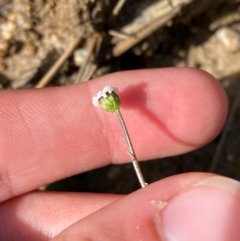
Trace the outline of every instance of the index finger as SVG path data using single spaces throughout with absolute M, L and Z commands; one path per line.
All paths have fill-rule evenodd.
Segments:
M 211 76 L 204 72 L 192 69 L 175 68 L 170 69 L 131 71 L 112 74 L 84 84 L 36 90 L 2 91 L 0 97 L 0 131 L 1 135 L 0 144 L 0 200 L 4 200 L 31 190 L 40 186 L 71 175 L 111 163 L 118 163 L 129 161 L 126 148 L 120 128 L 114 116 L 92 106 L 91 100 L 94 95 L 106 85 L 117 86 L 122 103 L 121 110 L 127 125 L 136 152 L 139 159 L 149 159 L 161 156 L 176 155 L 200 147 L 214 138 L 223 126 L 227 111 L 226 95 L 217 81 Z

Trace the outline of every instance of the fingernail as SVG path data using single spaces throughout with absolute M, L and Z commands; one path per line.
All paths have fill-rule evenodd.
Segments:
M 155 214 L 154 221 L 161 241 L 225 241 L 227 240 L 232 241 L 239 240 L 240 234 L 240 186 L 239 182 L 227 178 L 215 176 L 206 179 L 194 185 L 189 189 L 179 194 L 170 200 L 168 202 L 166 206 Z

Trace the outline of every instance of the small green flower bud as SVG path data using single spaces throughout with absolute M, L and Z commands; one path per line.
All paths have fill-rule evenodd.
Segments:
M 94 96 L 92 100 L 93 104 L 97 107 L 101 106 L 103 109 L 109 112 L 114 112 L 120 109 L 120 99 L 118 95 L 116 93 L 117 90 L 114 88 L 110 86 L 106 86 L 106 87 L 95 96 Z
M 120 106 L 120 99 L 118 95 L 114 92 L 111 92 L 110 94 L 109 92 L 105 98 L 103 96 L 99 101 L 99 103 L 102 108 L 108 112 L 114 112 L 118 110 L 119 110 Z
M 141 187 L 145 187 L 147 184 L 144 178 L 137 160 L 128 132 L 120 111 L 120 101 L 121 103 L 119 96 L 116 94 L 117 90 L 116 88 L 109 86 L 107 86 L 97 93 L 97 95 L 92 98 L 92 102 L 94 106 L 99 107 L 100 107 L 105 110 L 105 111 L 114 113 L 118 120 L 122 129 L 127 145 L 128 149 L 128 153 L 132 159 L 133 165 L 140 183 Z

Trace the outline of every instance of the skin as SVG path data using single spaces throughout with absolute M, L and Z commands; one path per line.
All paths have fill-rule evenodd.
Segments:
M 119 125 L 114 117 L 100 109 L 96 109 L 91 102 L 92 97 L 107 84 L 117 87 L 122 101 L 121 109 L 139 160 L 182 154 L 200 147 L 211 141 L 222 129 L 227 113 L 227 99 L 224 91 L 218 82 L 210 75 L 200 70 L 181 68 L 160 69 L 122 72 L 102 77 L 95 81 L 78 85 L 52 88 L 11 91 L 2 91 L 0 97 L 0 202 L 0 228 L 1 240 L 36 241 L 50 240 L 107 241 L 143 240 L 160 241 L 181 241 L 196 240 L 237 241 L 240 236 L 239 224 L 240 220 L 240 186 L 237 181 L 206 173 L 189 173 L 166 178 L 126 196 L 101 194 L 44 192 L 34 190 L 41 186 L 75 174 L 112 163 L 119 164 L 129 159 Z

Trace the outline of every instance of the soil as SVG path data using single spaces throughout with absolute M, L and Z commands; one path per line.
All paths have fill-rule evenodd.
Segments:
M 206 0 L 157 0 L 153 1 L 143 0 L 127 0 L 118 13 L 114 16 L 113 12 L 118 0 L 52 0 L 48 1 L 40 0 L 0 0 L 0 89 L 35 88 L 39 82 L 64 52 L 68 51 L 70 44 L 80 38 L 70 55 L 50 79 L 42 87 L 71 84 L 80 82 L 89 81 L 94 78 L 112 72 L 124 70 L 176 66 L 188 66 L 203 69 L 216 77 L 226 90 L 229 97 L 231 120 L 226 126 L 227 132 L 220 134 L 213 142 L 197 151 L 185 155 L 140 163 L 148 182 L 152 182 L 168 176 L 184 172 L 197 171 L 211 171 L 240 180 L 240 127 L 239 123 L 240 113 L 240 104 L 236 102 L 240 91 L 240 1 L 236 0 L 225 1 L 221 0 L 210 1 Z M 46 188 L 56 190 L 102 192 L 128 193 L 139 188 L 131 163 L 119 166 L 109 166 L 75 176 L 50 185 Z M 218 147 L 220 151 L 216 163 L 211 164 Z

